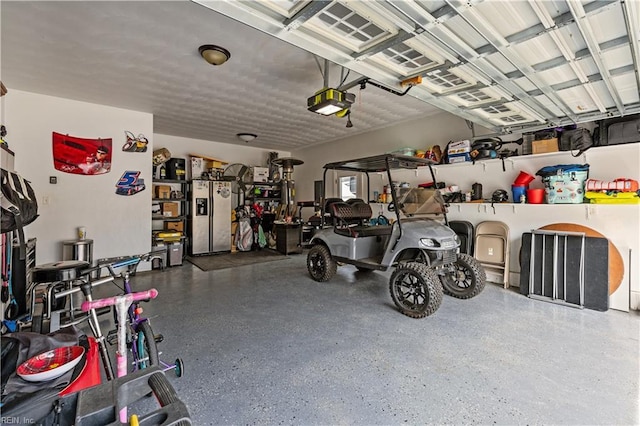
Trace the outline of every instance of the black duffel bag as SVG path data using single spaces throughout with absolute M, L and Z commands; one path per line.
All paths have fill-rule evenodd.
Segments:
M 575 129 L 562 131 L 559 143 L 559 147 L 561 151 L 572 151 L 572 156 L 577 157 L 594 145 L 593 137 L 588 129 L 584 128 L 579 128 Z M 573 152 L 577 150 L 577 154 Z

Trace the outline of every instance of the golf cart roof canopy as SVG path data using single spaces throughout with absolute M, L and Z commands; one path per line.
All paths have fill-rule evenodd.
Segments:
M 348 170 L 362 172 L 382 172 L 395 169 L 416 169 L 419 167 L 426 167 L 436 163 L 431 160 L 423 158 L 394 154 L 383 154 L 374 156 L 351 160 L 329 163 L 324 166 L 325 169 L 338 170 Z

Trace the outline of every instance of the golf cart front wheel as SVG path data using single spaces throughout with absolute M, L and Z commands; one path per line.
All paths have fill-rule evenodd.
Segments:
M 443 291 L 438 276 L 434 270 L 421 263 L 415 262 L 408 262 L 399 265 L 393 273 L 390 279 L 390 291 L 392 299 L 402 314 L 414 318 L 423 318 L 432 314 L 438 310 L 443 298 Z
M 315 281 L 321 282 L 325 282 L 331 279 L 335 275 L 337 268 L 337 263 L 332 257 L 327 247 L 318 244 L 313 246 L 309 251 L 307 258 L 307 268 L 310 275 Z
M 467 254 L 459 254 L 455 263 L 450 271 L 440 277 L 444 292 L 447 294 L 460 299 L 469 299 L 479 294 L 484 289 L 486 282 L 486 275 L 484 270 L 476 259 Z

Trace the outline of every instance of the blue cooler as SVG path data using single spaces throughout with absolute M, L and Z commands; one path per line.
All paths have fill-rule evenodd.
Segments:
M 541 176 L 545 188 L 546 198 L 547 204 L 576 204 L 583 203 L 585 191 L 585 183 L 588 177 L 589 164 L 580 165 L 578 164 L 568 164 L 564 165 L 549 166 L 541 169 L 535 174 Z

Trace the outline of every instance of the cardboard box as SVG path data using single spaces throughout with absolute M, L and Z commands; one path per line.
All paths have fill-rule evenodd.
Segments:
M 532 153 L 535 154 L 545 153 L 552 152 L 559 152 L 558 145 L 558 138 L 550 138 L 552 139 L 539 140 L 535 140 L 531 142 L 532 148 Z
M 469 153 L 459 153 L 461 154 L 449 155 L 448 158 L 448 163 L 451 164 L 459 163 L 464 162 L 469 162 L 471 161 L 471 157 Z
M 253 167 L 253 173 L 254 177 L 253 178 L 254 182 L 266 182 L 268 181 L 269 173 L 269 169 L 265 167 Z
M 165 230 L 170 231 L 180 232 L 184 232 L 184 222 L 180 221 L 178 222 L 165 222 L 164 227 Z
M 467 153 L 471 151 L 471 142 L 468 140 L 463 140 L 461 141 L 453 142 L 449 144 L 448 151 L 448 155 L 453 155 L 458 154 Z
M 154 185 L 155 198 L 168 199 L 170 198 L 171 186 L 167 185 Z
M 223 169 L 229 164 L 226 162 L 224 162 L 220 160 L 208 160 L 206 164 L 206 167 L 210 169 Z
M 170 202 L 165 202 L 161 204 L 162 214 L 163 216 L 168 217 L 177 217 L 179 208 L 178 203 Z

